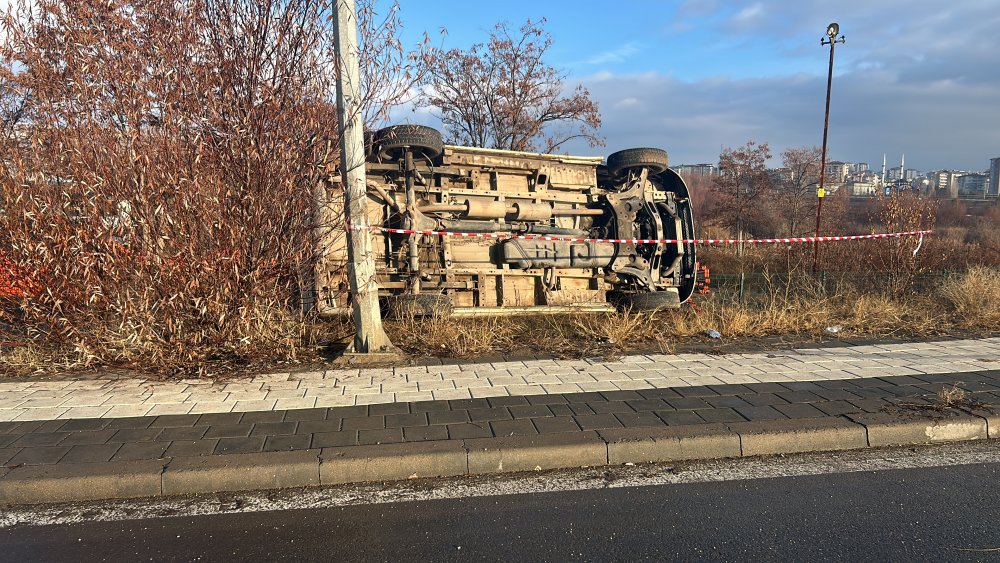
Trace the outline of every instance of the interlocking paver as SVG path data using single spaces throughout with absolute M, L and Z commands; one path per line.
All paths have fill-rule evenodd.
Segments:
M 447 425 L 434 425 L 432 426 L 423 426 L 403 427 L 403 436 L 405 441 L 417 441 L 440 440 L 446 440 L 449 436 Z
M 296 433 L 307 434 L 331 432 L 336 432 L 341 430 L 341 419 L 335 418 L 333 419 L 299 421 Z
M 263 451 L 263 446 L 266 438 L 262 436 L 254 436 L 252 437 L 244 437 L 220 438 L 216 447 L 215 452 L 217 454 L 248 453 L 254 453 Z
M 264 444 L 263 451 L 280 451 L 303 450 L 308 449 L 311 443 L 312 435 L 276 435 L 267 437 Z
M 813 406 L 821 411 L 828 416 L 839 416 L 845 414 L 858 412 L 860 409 L 846 401 L 840 400 L 833 401 L 827 401 L 812 403 Z
M 162 458 L 170 443 L 165 441 L 152 441 L 148 442 L 139 442 L 125 443 L 120 447 L 112 458 L 113 461 L 143 460 L 146 459 L 157 459 Z
M 460 423 L 456 424 L 448 424 L 447 426 L 450 439 L 467 439 L 493 437 L 493 435 L 488 423 Z
M 658 411 L 655 413 L 662 421 L 668 425 L 682 425 L 699 424 L 703 423 L 703 419 L 698 416 L 694 410 L 686 410 L 684 411 Z
M 498 396 L 488 398 L 489 405 L 493 408 L 519 406 L 530 405 L 525 396 Z
M 385 425 L 387 428 L 416 426 L 424 426 L 428 425 L 428 418 L 427 413 L 420 412 L 418 413 L 396 414 L 390 414 L 385 416 Z
M 606 413 L 607 414 L 578 415 L 573 417 L 582 430 L 592 430 L 610 428 L 622 427 L 621 422 L 616 418 L 614 414 Z
M 489 423 L 495 436 L 499 437 L 508 436 L 517 436 L 538 434 L 538 431 L 530 419 L 523 419 L 519 420 L 497 420 Z
M 402 428 L 382 428 L 384 429 L 359 430 L 358 443 L 362 445 L 370 445 L 379 444 L 398 443 L 403 441 Z
M 200 440 L 185 440 L 173 441 L 167 449 L 164 455 L 168 457 L 202 456 L 213 454 L 218 444 L 218 439 L 204 439 Z
M 718 423 L 741 422 L 746 421 L 738 412 L 732 408 L 714 408 L 710 409 L 688 411 L 695 414 L 707 423 Z
M 675 398 L 665 399 L 665 402 L 672 408 L 679 411 L 684 410 L 690 410 L 710 408 L 711 406 L 705 399 L 698 397 L 679 397 Z
M 20 449 L 15 448 L 0 448 L 0 467 L 8 464 L 9 460 L 16 456 Z
M 64 463 L 85 463 L 106 462 L 111 460 L 121 448 L 123 444 L 119 443 L 110 443 L 108 444 L 97 444 L 79 445 L 73 446 L 65 456 L 60 461 Z
M 512 418 L 510 411 L 506 408 L 502 407 L 498 408 L 468 409 L 469 418 L 473 422 L 483 422 L 501 420 L 508 420 Z
M 464 410 L 455 410 L 453 411 L 433 411 L 427 413 L 429 424 L 433 425 L 440 424 L 457 424 L 466 422 L 470 422 L 468 411 Z
M 283 421 L 284 415 L 284 411 L 274 411 L 272 412 L 265 410 L 263 411 L 244 412 L 240 420 L 240 424 L 248 424 L 280 422 Z
M 296 433 L 297 422 L 292 421 L 290 422 L 268 422 L 254 423 L 250 436 L 263 435 L 287 435 Z
M 336 432 L 330 432 L 316 433 L 312 435 L 312 439 L 311 448 L 320 448 L 346 446 L 358 444 L 358 431 L 338 431 Z
M 7 461 L 7 465 L 33 465 L 52 464 L 56 463 L 69 452 L 70 447 L 54 446 L 41 446 L 37 447 L 31 447 L 21 448 L 11 459 Z
M 779 420 L 789 418 L 771 406 L 753 406 L 751 407 L 740 407 L 735 409 L 738 413 L 749 421 L 764 420 Z
M 777 405 L 771 407 L 780 412 L 787 417 L 792 418 L 810 418 L 821 417 L 826 414 L 809 403 L 797 403 L 799 404 Z
M 22 435 L 11 443 L 13 447 L 51 446 L 54 446 L 67 437 L 68 433 L 58 432 L 50 432 L 40 433 L 31 433 Z
M 510 415 L 516 419 L 543 417 L 549 417 L 554 416 L 552 411 L 549 405 L 515 405 L 508 408 Z
M 554 433 L 579 431 L 580 427 L 572 417 L 568 416 L 556 416 L 554 417 L 535 418 L 531 420 L 539 433 Z
M 381 416 L 368 416 L 366 417 L 359 417 L 343 418 L 341 426 L 342 430 L 348 431 L 361 430 L 376 430 L 385 428 L 385 417 Z
M 587 405 L 594 414 L 617 413 L 626 413 L 635 412 L 633 408 L 629 406 L 629 404 L 622 400 L 608 400 L 610 401 L 596 402 L 588 402 Z
M 615 416 L 624 427 L 634 427 L 663 426 L 662 420 L 656 416 L 655 412 L 645 412 L 616 413 Z
M 231 425 L 217 425 L 209 426 L 203 438 L 227 438 L 248 437 L 253 428 L 253 424 L 233 424 Z

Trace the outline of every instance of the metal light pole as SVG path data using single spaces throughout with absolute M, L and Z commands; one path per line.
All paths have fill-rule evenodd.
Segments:
M 833 22 L 827 27 L 826 37 L 821 38 L 821 46 L 830 45 L 830 51 L 825 111 L 819 187 L 817 192 L 818 202 L 816 220 L 816 226 L 814 246 L 813 273 L 817 273 L 819 243 L 818 239 L 820 235 L 822 202 L 825 195 L 825 170 L 827 150 L 829 120 L 835 45 L 837 43 L 845 43 L 845 36 L 837 37 L 840 31 L 839 24 Z
M 345 205 L 349 224 L 348 237 L 348 252 L 349 256 L 348 275 L 353 304 L 353 317 L 356 329 L 352 352 L 362 354 L 392 351 L 393 347 L 383 328 L 378 299 L 378 289 L 375 279 L 375 265 L 367 215 L 367 193 L 363 131 L 360 114 L 359 73 L 356 8 L 354 0 L 336 0 L 334 19 L 337 30 L 335 44 L 338 60 L 337 91 L 338 117 L 340 130 L 341 168 L 345 190 Z

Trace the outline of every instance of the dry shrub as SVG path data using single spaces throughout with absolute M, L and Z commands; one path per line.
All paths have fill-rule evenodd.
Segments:
M 954 314 L 957 323 L 966 328 L 994 328 L 1000 325 L 1000 270 L 980 267 L 974 267 L 966 272 L 948 277 L 939 288 L 938 293 L 954 310 Z
M 956 384 L 954 384 L 949 388 L 942 388 L 937 394 L 937 398 L 941 405 L 947 407 L 959 406 L 965 404 L 968 396 L 967 392 Z
M 23 100 L 22 127 L 2 139 L 0 254 L 44 287 L 19 299 L 17 326 L 33 345 L 69 365 L 140 364 L 147 369 L 253 357 L 292 358 L 312 340 L 309 313 L 318 231 L 337 227 L 314 221 L 314 194 L 333 171 L 337 159 L 332 0 L 215 0 L 120 2 L 97 0 L 20 0 L 20 8 L 3 19 L 0 78 L 6 94 Z M 364 109 L 366 116 L 383 115 L 413 81 L 396 37 L 395 11 L 386 20 L 374 21 L 373 1 L 362 1 L 360 21 L 370 88 Z M 0 317 L 0 332 L 16 324 Z

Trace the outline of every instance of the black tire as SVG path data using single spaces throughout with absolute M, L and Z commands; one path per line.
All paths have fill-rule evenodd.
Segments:
M 394 318 L 434 317 L 439 316 L 449 316 L 453 311 L 453 303 L 451 297 L 443 294 L 428 293 L 406 294 L 388 297 L 388 313 Z
M 636 168 L 648 168 L 651 176 L 666 171 L 669 166 L 669 157 L 665 150 L 654 148 L 632 148 L 613 153 L 607 157 L 607 167 L 612 178 L 624 171 Z
M 633 312 L 652 312 L 667 309 L 676 309 L 680 307 L 680 300 L 678 294 L 672 291 L 653 291 L 655 292 L 632 293 L 626 293 L 614 292 L 609 294 L 608 298 L 619 310 L 630 310 Z
M 392 161 L 397 160 L 402 156 L 404 149 L 409 148 L 416 153 L 421 153 L 428 158 L 433 159 L 441 155 L 443 151 L 443 141 L 441 133 L 435 129 L 427 126 L 406 124 L 384 128 L 376 132 L 374 138 L 374 146 L 380 159 L 384 161 Z
M 697 279 L 697 262 L 696 247 L 694 243 L 684 243 L 684 250 L 685 254 L 682 260 L 682 266 L 681 271 L 682 275 L 690 275 L 690 278 L 685 278 L 679 288 L 681 303 L 687 302 L 690 299 L 694 292 Z M 682 228 L 681 238 L 686 240 L 695 239 L 693 217 L 690 205 L 690 199 L 689 201 L 678 208 L 681 216 Z

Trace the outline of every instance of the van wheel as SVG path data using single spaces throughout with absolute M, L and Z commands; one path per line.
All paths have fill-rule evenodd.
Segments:
M 607 167 L 612 178 L 627 170 L 641 168 L 648 168 L 651 175 L 659 174 L 667 169 L 669 165 L 669 157 L 665 150 L 654 148 L 632 148 L 613 153 L 607 157 Z
M 664 290 L 651 292 L 633 293 L 613 292 L 608 295 L 608 300 L 614 304 L 619 310 L 630 310 L 633 312 L 652 312 L 667 309 L 676 309 L 680 307 L 680 301 L 678 291 Z
M 428 158 L 432 159 L 441 155 L 443 151 L 443 141 L 441 133 L 436 129 L 426 126 L 405 124 L 384 128 L 376 132 L 374 138 L 374 143 L 375 150 L 382 161 L 394 161 L 399 159 L 407 148 L 416 153 L 422 153 Z

